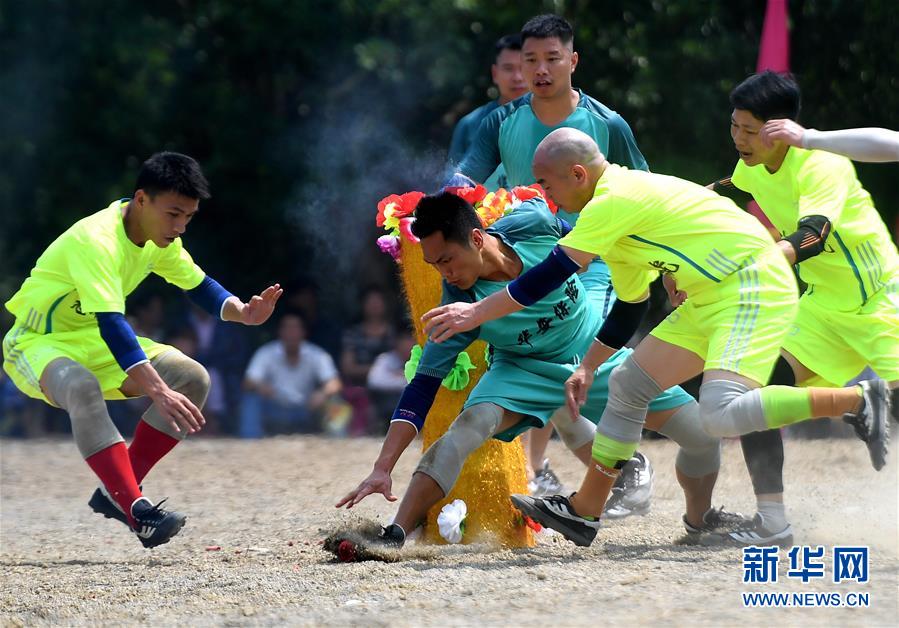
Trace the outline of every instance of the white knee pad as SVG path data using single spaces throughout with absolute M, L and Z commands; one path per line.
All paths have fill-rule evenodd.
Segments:
M 182 394 L 192 401 L 198 408 L 202 409 L 208 395 L 210 384 L 210 378 L 208 373 L 202 365 L 179 351 L 174 350 L 163 354 L 151 360 L 151 364 L 166 384 L 172 389 Z M 188 436 L 186 431 L 176 431 L 170 422 L 162 417 L 156 408 L 154 403 L 141 418 L 156 429 L 165 433 L 174 438 L 181 440 Z
M 622 443 L 634 443 L 640 441 L 649 403 L 662 392 L 657 383 L 629 355 L 620 365 L 613 369 L 609 377 L 609 399 L 596 432 Z
M 596 425 L 583 416 L 579 416 L 577 421 L 572 421 L 567 407 L 563 407 L 556 410 L 550 418 L 552 424 L 563 442 L 569 450 L 574 451 L 583 446 L 592 442 L 595 436 Z
M 70 359 L 58 359 L 51 362 L 45 369 L 42 377 L 50 398 L 60 407 L 67 411 L 70 417 L 74 439 L 83 458 L 87 458 L 98 452 L 124 440 L 112 422 L 97 378 L 86 368 Z
M 495 433 L 501 422 L 504 410 L 497 405 L 490 403 L 479 403 L 465 409 L 453 422 L 447 432 L 431 445 L 422 457 L 415 473 L 425 473 L 437 483 L 446 495 L 451 491 L 467 457 Z
M 712 380 L 701 385 L 699 396 L 700 411 L 703 428 L 708 434 L 717 437 L 733 437 L 752 432 L 768 429 L 764 416 L 759 389 L 752 389 L 741 383 L 728 380 Z
M 701 421 L 699 404 L 692 402 L 679 408 L 665 423 L 658 432 L 669 438 L 680 446 L 675 465 L 684 475 L 693 478 L 699 478 L 719 470 L 721 457 L 720 448 L 720 439 L 709 435 L 705 430 Z

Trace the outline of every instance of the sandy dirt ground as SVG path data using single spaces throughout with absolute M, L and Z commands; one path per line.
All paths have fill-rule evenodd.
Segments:
M 676 448 L 669 442 L 651 441 L 642 446 L 656 467 L 655 497 L 649 515 L 606 524 L 592 547 L 582 550 L 558 537 L 542 539 L 537 548 L 511 551 L 484 545 L 441 547 L 426 553 L 412 546 L 408 560 L 396 563 L 337 564 L 319 548 L 326 532 L 354 516 L 386 521 L 394 506 L 375 496 L 350 513 L 335 510 L 332 503 L 366 475 L 381 443 L 378 439 L 334 440 L 312 437 L 293 437 L 254 442 L 201 439 L 180 446 L 152 472 L 144 487 L 150 498 L 169 497 L 169 507 L 189 513 L 188 526 L 170 543 L 150 551 L 142 548 L 120 523 L 95 515 L 85 506 L 95 481 L 69 441 L 0 442 L 0 624 L 9 625 L 328 625 L 404 626 L 637 624 L 748 626 L 776 622 L 786 625 L 896 625 L 899 574 L 896 459 L 878 474 L 871 469 L 863 446 L 855 440 L 786 442 L 787 500 L 799 543 L 825 545 L 828 562 L 835 544 L 870 546 L 870 582 L 833 584 L 829 561 L 825 579 L 807 584 L 786 577 L 788 558 L 781 553 L 780 579 L 775 585 L 743 584 L 742 551 L 680 546 L 682 499 L 671 471 Z M 870 608 L 743 608 L 742 591 L 869 593 Z M 727 442 L 715 503 L 750 513 L 754 504 L 737 442 Z M 582 477 L 580 465 L 553 441 L 549 454 L 562 479 L 573 485 Z M 418 456 L 416 449 L 406 453 L 394 475 L 397 494 L 404 489 Z

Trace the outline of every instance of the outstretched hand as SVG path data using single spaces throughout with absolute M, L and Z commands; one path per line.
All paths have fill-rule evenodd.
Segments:
M 447 340 L 456 334 L 475 329 L 480 324 L 475 315 L 475 303 L 455 302 L 432 309 L 425 313 L 422 317 L 425 332 L 433 342 L 440 343 Z
M 253 296 L 243 307 L 240 314 L 240 322 L 246 325 L 260 325 L 264 323 L 269 319 L 273 312 L 275 305 L 283 292 L 279 284 L 275 284 L 265 289 L 260 295 Z
M 342 508 L 345 504 L 347 509 L 351 509 L 355 505 L 359 503 L 367 496 L 371 494 L 380 493 L 390 502 L 396 501 L 397 497 L 392 492 L 392 479 L 389 473 L 375 469 L 369 476 L 335 505 L 336 508 Z

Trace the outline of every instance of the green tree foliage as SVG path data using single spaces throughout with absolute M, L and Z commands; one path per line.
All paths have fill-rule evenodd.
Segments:
M 0 257 L 0 295 L 10 295 L 47 243 L 75 220 L 130 192 L 139 162 L 158 149 L 180 150 L 199 158 L 212 182 L 214 198 L 205 203 L 186 240 L 207 271 L 244 294 L 266 282 L 319 273 L 334 302 L 346 304 L 352 285 L 391 273 L 390 261 L 374 252 L 373 214 L 376 201 L 388 192 L 435 188 L 442 171 L 445 148 L 456 119 L 491 97 L 489 73 L 493 41 L 540 12 L 559 12 L 574 23 L 580 60 L 574 83 L 628 118 L 653 169 L 705 182 L 728 173 L 736 161 L 728 133 L 728 91 L 755 68 L 764 5 L 756 0 L 631 0 L 627 2 L 473 0 L 193 1 L 138 3 L 121 0 L 0 0 L 0 78 L 6 97 L 0 100 Z M 899 75 L 897 11 L 892 0 L 792 0 L 792 64 L 805 90 L 804 122 L 821 128 L 873 125 L 899 127 Z M 861 167 L 862 178 L 891 222 L 899 205 L 893 166 Z

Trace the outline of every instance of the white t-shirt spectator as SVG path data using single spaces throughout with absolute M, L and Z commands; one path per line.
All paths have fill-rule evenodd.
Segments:
M 402 391 L 407 384 L 404 372 L 405 360 L 394 351 L 390 351 L 378 355 L 369 371 L 367 385 L 369 389 L 379 391 Z
M 265 344 L 258 349 L 253 356 L 246 371 L 245 378 L 255 383 L 264 383 L 274 388 L 276 400 L 285 404 L 296 405 L 305 405 L 310 395 L 326 382 L 338 376 L 334 361 L 326 351 L 312 343 L 304 342 L 300 345 L 298 362 L 292 365 L 288 360 L 282 343 L 277 340 Z

